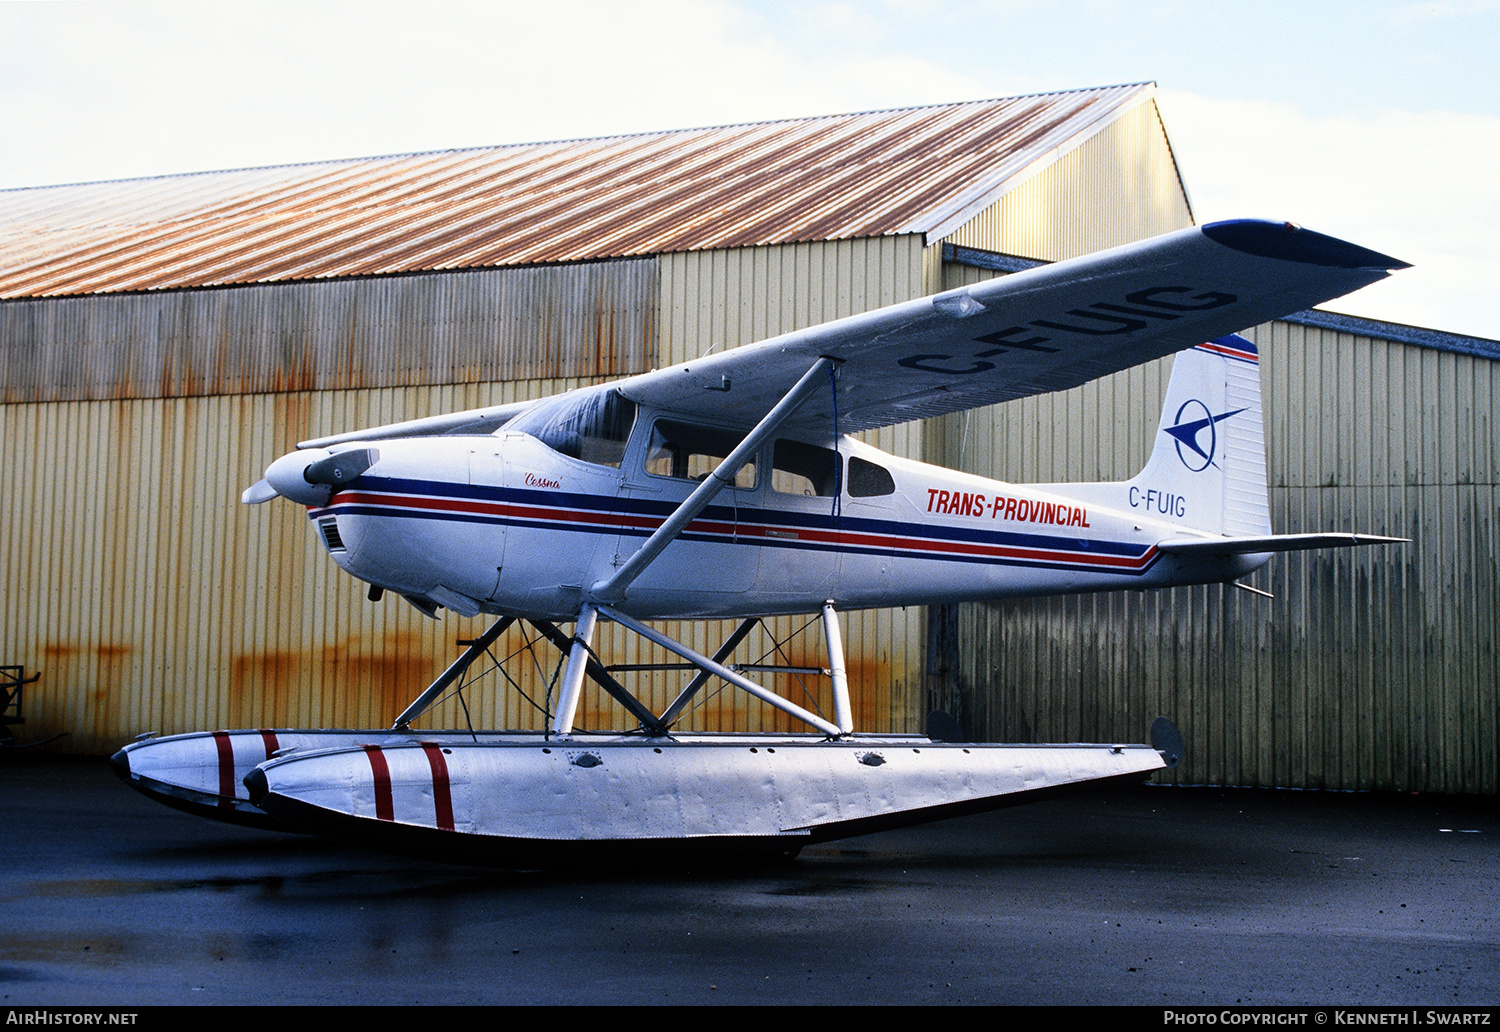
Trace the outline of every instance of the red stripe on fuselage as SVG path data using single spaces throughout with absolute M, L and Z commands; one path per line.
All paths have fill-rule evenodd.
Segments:
M 1154 546 L 1139 556 L 1118 556 L 1016 546 L 997 545 L 940 539 L 922 539 L 899 536 L 841 531 L 821 531 L 805 528 L 794 528 L 795 540 L 802 542 L 956 555 L 966 555 L 1129 569 L 1138 569 L 1148 565 L 1155 555 Z M 737 529 L 738 536 L 763 539 L 773 544 L 784 540 L 788 530 L 779 526 L 740 525 Z
M 698 519 L 689 525 L 683 533 L 711 535 L 776 543 L 789 540 L 820 545 L 890 549 L 910 552 L 933 558 L 968 556 L 1025 562 L 1043 562 L 1081 567 L 1134 571 L 1144 570 L 1157 557 L 1154 546 L 1139 556 L 1128 556 L 928 538 L 743 522 L 738 524 Z M 340 492 L 336 505 L 363 504 L 401 510 L 418 517 L 421 511 L 463 513 L 534 520 L 572 526 L 584 524 L 607 530 L 656 530 L 663 522 L 662 518 L 568 508 L 479 502 L 461 499 L 362 492 Z

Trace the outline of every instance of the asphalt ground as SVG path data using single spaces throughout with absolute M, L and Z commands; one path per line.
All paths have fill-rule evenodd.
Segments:
M 374 854 L 297 835 L 247 830 L 185 815 L 143 798 L 116 780 L 104 761 L 30 754 L 0 755 L 0 1007 L 246 1004 L 953 1004 L 1489 1007 L 1500 1001 L 1500 816 L 1492 799 L 1154 787 L 1078 796 L 806 849 L 796 862 L 742 869 L 511 873 L 451 867 Z

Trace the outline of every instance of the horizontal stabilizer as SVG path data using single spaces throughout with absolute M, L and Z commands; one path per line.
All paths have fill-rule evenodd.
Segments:
M 1187 555 L 1215 556 L 1279 552 L 1384 544 L 1406 544 L 1410 539 L 1375 535 L 1346 533 L 1309 533 L 1214 539 L 1192 538 L 1173 538 L 1157 544 L 1158 551 L 1170 555 Z

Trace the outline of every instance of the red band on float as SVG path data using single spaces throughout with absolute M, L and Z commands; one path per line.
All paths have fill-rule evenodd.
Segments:
M 430 743 L 421 743 L 422 748 L 428 759 L 433 777 L 434 801 L 436 825 L 441 830 L 454 831 L 454 819 L 448 769 L 440 746 Z
M 218 807 L 232 808 L 235 794 L 234 763 L 232 744 L 227 732 L 219 731 L 213 733 L 218 757 L 219 791 Z
M 394 821 L 391 781 L 388 765 L 379 746 L 367 745 L 364 748 L 372 770 L 375 796 L 376 817 L 381 820 Z

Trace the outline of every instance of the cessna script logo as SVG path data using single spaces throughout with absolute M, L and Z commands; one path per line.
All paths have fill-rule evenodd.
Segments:
M 988 349 L 965 356 L 930 354 L 911 355 L 897 360 L 902 367 L 933 373 L 965 375 L 987 372 L 996 368 L 995 363 L 986 360 L 1013 350 L 1057 354 L 1061 349 L 1048 343 L 1061 343 L 1058 333 L 1035 332 L 1040 329 L 1096 337 L 1127 335 L 1196 313 L 1223 307 L 1238 301 L 1235 294 L 1209 290 L 1194 293 L 1197 288 L 1185 286 L 1156 286 L 1132 292 L 1124 297 L 1125 304 L 1114 301 L 1101 301 L 1070 310 L 1050 319 L 1040 319 L 976 337 L 975 342 L 991 345 Z

